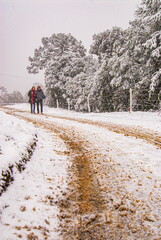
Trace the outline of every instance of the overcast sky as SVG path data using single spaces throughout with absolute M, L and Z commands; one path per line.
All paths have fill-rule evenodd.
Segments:
M 117 26 L 125 29 L 129 26 L 129 21 L 134 19 L 134 14 L 137 7 L 140 4 L 141 0 L 0 0 L 0 85 L 7 88 L 8 92 L 12 92 L 14 90 L 19 90 L 23 94 L 29 90 L 36 81 L 44 84 L 44 78 L 42 73 L 34 75 L 27 72 L 26 68 L 29 64 L 28 57 L 33 55 L 35 49 L 42 45 L 41 42 L 42 37 L 49 37 L 54 33 L 71 33 L 78 41 L 81 40 L 84 46 L 89 50 L 89 48 L 92 43 L 92 37 L 95 33 L 99 33 L 108 29 L 112 29 L 113 26 Z

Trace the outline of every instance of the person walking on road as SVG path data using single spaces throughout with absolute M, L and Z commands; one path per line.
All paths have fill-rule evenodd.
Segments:
M 31 109 L 31 113 L 35 113 L 35 109 L 36 97 L 36 93 L 34 85 L 28 93 L 29 101 Z
M 41 114 L 43 114 L 43 99 L 45 99 L 45 95 L 44 95 L 43 91 L 39 85 L 37 88 L 36 95 L 37 109 L 37 113 L 39 113 L 39 105 L 40 107 Z

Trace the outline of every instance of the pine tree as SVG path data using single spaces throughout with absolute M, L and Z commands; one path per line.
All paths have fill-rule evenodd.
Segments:
M 37 73 L 44 68 L 45 72 L 45 80 L 47 96 L 47 103 L 51 106 L 56 106 L 56 101 L 59 100 L 59 106 L 63 107 L 67 107 L 67 101 L 66 86 L 69 79 L 80 73 L 84 69 L 84 64 L 82 59 L 86 56 L 86 50 L 83 46 L 82 43 L 77 41 L 71 34 L 66 34 L 60 33 L 58 34 L 54 34 L 49 38 L 43 38 L 42 41 L 43 46 L 38 49 L 35 49 L 34 56 L 33 58 L 29 57 L 30 64 L 27 68 L 29 73 Z
M 144 28 L 148 33 L 148 35 L 145 41 L 142 45 L 145 49 L 144 59 L 146 60 L 145 64 L 145 68 L 146 70 L 143 76 L 142 83 L 141 85 L 145 86 L 146 90 L 148 88 L 149 93 L 149 98 L 148 100 L 149 104 L 149 108 L 156 108 L 156 107 L 158 103 L 158 96 L 161 86 L 161 20 L 160 22 L 161 16 L 161 4 L 160 0 L 143 0 L 140 7 L 138 8 L 136 12 L 136 16 L 141 26 L 145 27 Z
M 123 75 L 125 74 L 127 68 L 128 63 L 126 56 L 124 58 L 124 46 L 126 42 L 126 32 L 119 28 L 115 26 L 112 30 L 108 30 L 93 37 L 94 41 L 91 47 L 90 52 L 97 55 L 99 60 L 100 65 L 98 70 L 95 75 L 93 86 L 93 94 L 96 98 L 95 104 L 97 108 L 101 111 L 107 111 L 120 110 L 128 107 L 123 105 L 127 105 L 128 94 L 122 102 L 120 96 L 123 95 L 125 96 L 127 85 L 126 87 L 128 81 L 126 79 Z

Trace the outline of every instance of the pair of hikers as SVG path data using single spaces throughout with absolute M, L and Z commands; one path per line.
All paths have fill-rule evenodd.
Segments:
M 41 110 L 41 114 L 43 114 L 43 99 L 45 99 L 45 95 L 44 95 L 43 91 L 39 85 L 37 88 L 37 89 L 36 91 L 34 85 L 28 93 L 29 101 L 31 108 L 31 113 L 35 113 L 35 104 L 37 104 L 37 112 L 38 114 Z M 39 112 L 39 108 L 40 106 L 40 110 Z

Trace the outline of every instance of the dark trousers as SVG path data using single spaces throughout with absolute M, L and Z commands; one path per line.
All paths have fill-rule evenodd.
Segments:
M 42 101 L 38 101 L 37 104 L 37 113 L 39 113 L 39 105 L 40 107 L 41 113 L 43 113 L 43 102 Z
M 35 103 L 31 104 L 30 105 L 31 109 L 31 113 L 35 113 Z

